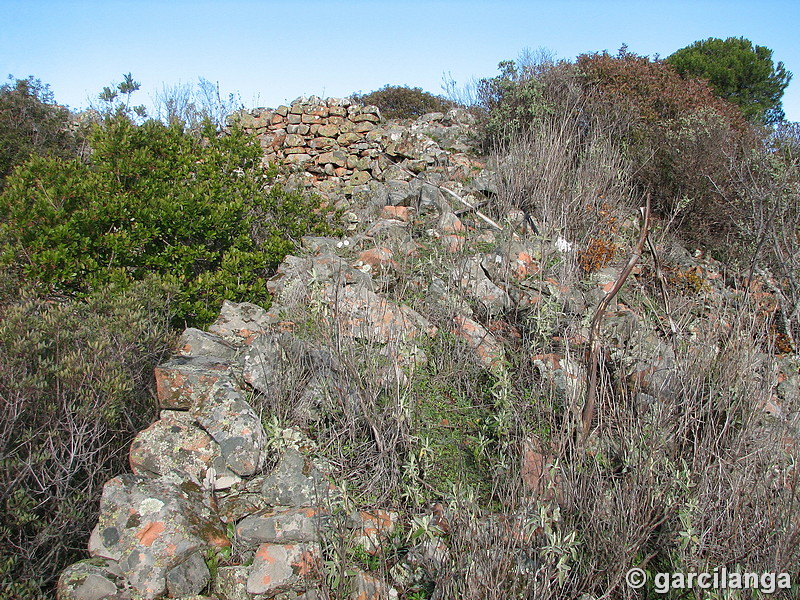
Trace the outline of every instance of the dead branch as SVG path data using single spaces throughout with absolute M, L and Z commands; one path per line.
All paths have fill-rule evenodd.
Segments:
M 589 339 L 590 355 L 590 370 L 587 391 L 587 396 L 582 415 L 583 433 L 583 438 L 587 438 L 594 415 L 597 391 L 597 373 L 599 362 L 600 342 L 599 344 L 600 325 L 607 307 L 622 287 L 641 256 L 646 239 L 648 235 L 650 223 L 651 199 L 650 194 L 648 194 L 645 207 L 640 208 L 642 215 L 642 222 L 640 236 L 633 250 L 626 266 L 620 274 L 611 289 L 599 304 L 591 323 Z

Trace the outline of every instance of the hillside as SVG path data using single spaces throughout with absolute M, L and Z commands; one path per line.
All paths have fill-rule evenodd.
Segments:
M 473 115 L 462 107 L 409 120 L 385 121 L 377 108 L 335 99 L 300 98 L 290 106 L 241 112 L 229 120 L 259 138 L 264 164 L 283 164 L 277 179 L 287 189 L 316 194 L 335 212 L 339 235 L 306 235 L 267 282 L 271 304 L 225 301 L 211 326 L 185 329 L 170 358 L 155 368 L 159 417 L 136 437 L 129 450 L 130 473 L 114 476 L 103 488 L 98 523 L 87 543 L 92 559 L 68 567 L 59 579 L 58 598 L 176 598 L 263 599 L 636 598 L 665 593 L 656 574 L 707 571 L 798 573 L 797 446 L 800 382 L 786 282 L 766 264 L 722 262 L 704 247 L 689 245 L 697 230 L 684 224 L 682 237 L 655 194 L 637 193 L 610 138 L 557 124 L 486 151 Z M 642 592 L 625 581 L 632 567 L 643 568 L 650 580 Z

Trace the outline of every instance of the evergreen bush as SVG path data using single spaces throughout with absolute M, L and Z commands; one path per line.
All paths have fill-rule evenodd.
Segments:
M 92 154 L 88 163 L 58 158 L 33 158 L 15 171 L 0 199 L 0 240 L 3 263 L 16 271 L 20 277 L 36 283 L 41 293 L 84 296 L 112 282 L 122 287 L 152 274 L 179 285 L 177 321 L 200 325 L 215 317 L 223 299 L 269 303 L 265 280 L 304 234 L 331 232 L 316 200 L 284 191 L 262 172 L 259 144 L 237 128 L 222 136 L 208 123 L 201 137 L 186 133 L 179 122 L 168 125 L 152 120 L 137 126 L 126 115 L 117 113 L 95 128 L 90 139 Z

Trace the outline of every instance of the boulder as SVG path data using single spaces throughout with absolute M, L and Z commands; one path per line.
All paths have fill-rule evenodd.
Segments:
M 207 395 L 193 406 L 191 414 L 204 430 L 219 444 L 222 456 L 230 470 L 241 476 L 250 476 L 257 472 L 263 464 L 266 441 L 266 435 L 260 417 L 245 399 L 241 390 L 230 383 L 225 382 L 214 385 Z
M 154 477 L 174 473 L 200 485 L 209 475 L 209 469 L 213 469 L 213 481 L 216 489 L 225 489 L 240 479 L 227 468 L 218 443 L 196 424 L 192 416 L 185 411 L 161 411 L 161 418 L 137 435 L 131 445 L 129 452 L 129 461 L 133 474 Z
M 81 561 L 70 566 L 63 570 L 58 579 L 56 592 L 58 600 L 100 600 L 117 594 L 120 581 L 112 562 L 104 559 L 93 558 Z
M 247 302 L 236 303 L 225 300 L 223 304 L 219 315 L 213 324 L 208 327 L 208 332 L 215 334 L 235 346 L 250 343 L 257 336 L 266 332 L 276 319 L 262 307 Z
M 246 543 L 255 544 L 269 543 L 278 544 L 301 542 L 315 542 L 319 541 L 322 518 L 320 509 L 313 507 L 294 507 L 282 509 L 272 509 L 250 515 L 237 524 L 236 529 L 238 539 Z
M 198 400 L 207 394 L 213 385 L 223 381 L 228 382 L 232 381 L 232 363 L 214 357 L 202 356 L 178 356 L 155 368 L 157 394 L 161 408 L 186 410 L 191 409 Z
M 104 487 L 100 505 L 99 521 L 90 544 L 90 551 L 94 556 L 118 561 L 119 568 L 129 584 L 144 598 L 156 598 L 167 591 L 167 575 L 174 568 L 190 559 L 191 555 L 209 548 L 220 548 L 230 545 L 220 521 L 214 517 L 199 486 L 188 482 L 180 484 L 168 478 L 151 479 L 130 475 L 122 475 L 108 481 Z
M 297 450 L 287 448 L 273 471 L 265 480 L 262 486 L 261 493 L 265 501 L 274 506 L 299 507 L 307 507 L 317 505 L 329 495 L 328 486 L 321 472 Z

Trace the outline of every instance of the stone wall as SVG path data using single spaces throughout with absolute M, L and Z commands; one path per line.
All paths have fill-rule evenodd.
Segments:
M 476 157 L 476 145 L 472 128 L 476 119 L 463 108 L 452 109 L 446 113 L 430 113 L 416 120 L 384 121 L 377 106 L 363 106 L 346 99 L 302 97 L 287 105 L 275 109 L 261 108 L 235 113 L 228 122 L 240 124 L 246 131 L 257 135 L 264 150 L 263 163 L 288 164 L 296 174 L 295 181 L 324 195 L 350 194 L 356 189 L 372 181 L 407 180 L 420 172 L 436 171 L 446 179 L 464 179 L 474 168 L 484 166 Z

